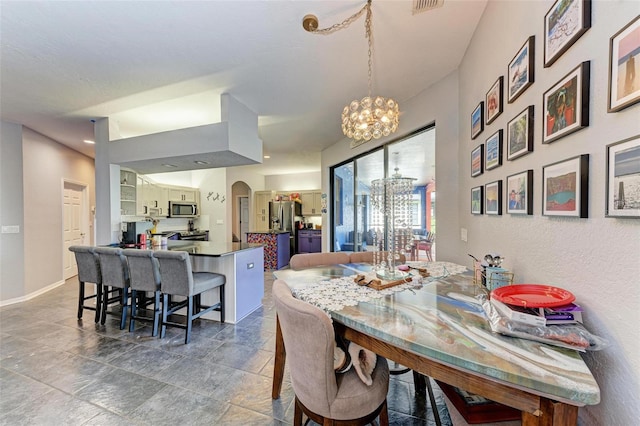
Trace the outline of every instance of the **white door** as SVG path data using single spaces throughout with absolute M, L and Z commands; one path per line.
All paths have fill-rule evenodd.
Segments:
M 249 208 L 249 198 L 244 196 L 239 198 L 240 202 L 240 210 L 239 208 L 240 213 L 239 218 L 240 216 L 240 225 L 239 227 L 241 236 L 240 239 L 243 243 L 247 241 L 247 237 L 246 233 L 249 232 L 249 215 L 250 217 Z
M 67 249 L 73 245 L 84 245 L 86 232 L 83 228 L 83 224 L 82 215 L 84 203 L 84 187 L 72 183 L 64 182 L 63 207 L 63 275 L 65 280 L 76 275 L 77 275 L 77 266 L 74 254 Z

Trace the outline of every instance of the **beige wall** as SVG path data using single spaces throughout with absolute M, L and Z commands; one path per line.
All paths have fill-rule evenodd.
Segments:
M 0 233 L 0 304 L 5 301 L 22 297 L 24 293 L 24 208 L 22 178 L 22 126 L 17 124 L 0 122 L 0 225 L 5 226 L 19 226 L 19 233 Z
M 25 294 L 34 293 L 50 285 L 63 281 L 63 237 L 62 233 L 63 215 L 63 187 L 65 179 L 88 187 L 89 206 L 95 206 L 94 164 L 93 160 L 46 137 L 27 128 L 23 130 L 23 166 L 25 241 Z M 93 235 L 93 228 L 89 228 L 89 235 Z M 88 239 L 86 243 L 93 243 Z

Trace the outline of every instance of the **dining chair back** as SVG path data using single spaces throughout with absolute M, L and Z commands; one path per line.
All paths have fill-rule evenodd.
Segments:
M 124 249 L 123 253 L 128 262 L 130 276 L 131 298 L 131 311 L 129 327 L 129 331 L 133 331 L 135 326 L 135 320 L 149 320 L 149 317 L 139 316 L 137 311 L 141 308 L 145 310 L 147 305 L 146 292 L 153 293 L 153 300 L 149 301 L 153 303 L 152 336 L 157 336 L 161 312 L 160 307 L 160 275 L 158 261 L 153 255 L 153 250 L 128 249 Z
M 295 394 L 294 425 L 301 426 L 303 413 L 318 424 L 347 424 L 351 425 L 368 424 L 379 416 L 381 425 L 388 425 L 388 416 L 386 399 L 389 383 L 389 371 L 386 358 L 378 356 L 375 368 L 372 374 L 373 383 L 369 387 L 361 380 L 353 368 L 342 374 L 337 379 L 334 369 L 334 353 L 335 335 L 331 319 L 320 309 L 306 302 L 294 298 L 286 282 L 277 279 L 273 285 L 273 297 L 276 308 L 278 322 L 281 328 L 292 384 Z
M 350 257 L 348 253 L 342 252 L 328 252 L 324 253 L 308 253 L 296 254 L 292 256 L 289 262 L 289 265 L 291 269 L 297 270 L 323 265 L 345 264 L 350 262 Z
M 192 329 L 193 321 L 205 314 L 214 310 L 220 312 L 220 322 L 224 323 L 225 304 L 224 297 L 224 288 L 226 281 L 225 275 L 211 272 L 193 272 L 190 259 L 189 253 L 182 251 L 174 251 L 160 250 L 153 253 L 159 264 L 162 299 L 162 314 L 160 332 L 160 337 L 164 337 L 167 325 L 186 329 L 185 344 L 189 343 Z M 200 296 L 203 292 L 219 288 L 219 302 L 209 306 L 202 305 Z M 186 324 L 169 321 L 169 316 L 186 307 Z M 168 300 L 170 296 L 184 296 L 186 300 L 173 303 Z
M 129 307 L 129 271 L 126 258 L 123 254 L 121 248 L 107 247 L 96 247 L 94 251 L 98 254 L 102 276 L 102 284 L 103 288 L 102 293 L 103 298 L 101 316 L 101 323 L 105 325 L 107 313 L 117 313 L 115 312 L 108 312 L 107 309 L 110 304 L 117 303 L 121 304 L 120 321 L 120 329 L 125 329 L 126 320 Z M 112 292 L 117 292 L 118 296 L 112 296 Z
M 88 246 L 81 246 L 75 245 L 69 247 L 69 250 L 74 253 L 78 270 L 79 291 L 78 300 L 78 307 L 77 318 L 82 319 L 84 309 L 95 310 L 95 322 L 98 323 L 100 319 L 102 295 L 102 278 L 98 256 L 95 252 L 94 247 Z M 95 291 L 91 294 L 86 296 L 86 283 L 90 283 L 95 285 Z M 89 305 L 85 303 L 90 299 L 95 299 L 95 305 Z

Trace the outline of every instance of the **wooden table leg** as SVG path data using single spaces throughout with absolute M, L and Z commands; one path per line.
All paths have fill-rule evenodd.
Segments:
M 284 376 L 284 370 L 286 355 L 281 329 L 278 317 L 276 316 L 276 334 L 274 366 L 273 374 L 272 393 L 272 399 L 277 399 L 279 398 Z
M 540 410 L 539 415 L 532 414 L 527 412 L 522 411 L 522 426 L 545 426 L 549 425 L 558 426 L 573 426 L 577 425 L 578 411 L 578 407 L 543 398 L 541 399 Z

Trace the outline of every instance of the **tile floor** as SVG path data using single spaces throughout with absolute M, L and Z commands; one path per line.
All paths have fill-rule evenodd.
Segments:
M 168 328 L 165 339 L 151 338 L 149 325 L 137 320 L 134 333 L 119 329 L 118 319 L 108 314 L 105 326 L 93 324 L 93 311 L 85 311 L 83 322 L 76 319 L 77 281 L 74 277 L 61 286 L 29 301 L 0 308 L 0 425 L 205 425 L 270 425 L 293 424 L 293 393 L 287 371 L 280 400 L 271 400 L 271 390 L 274 348 L 275 312 L 271 299 L 272 274 L 265 272 L 265 295 L 263 307 L 235 325 L 203 320 L 194 328 L 191 344 L 183 345 L 184 330 Z M 392 377 L 388 398 L 390 422 L 395 425 L 435 425 L 427 398 L 414 396 L 411 373 Z M 443 425 L 452 425 L 443 395 L 436 385 L 435 390 Z

